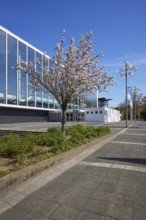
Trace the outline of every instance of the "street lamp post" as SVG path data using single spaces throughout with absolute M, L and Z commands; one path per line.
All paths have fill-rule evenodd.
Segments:
M 132 76 L 135 71 L 136 71 L 136 67 L 135 67 L 128 63 L 130 62 L 126 61 L 124 64 L 125 68 L 124 66 L 124 69 L 120 69 L 119 72 L 120 75 L 125 77 L 125 82 L 126 82 L 125 84 L 126 96 L 125 100 L 126 104 L 126 129 L 128 126 L 128 106 L 127 91 L 127 85 L 128 77 Z

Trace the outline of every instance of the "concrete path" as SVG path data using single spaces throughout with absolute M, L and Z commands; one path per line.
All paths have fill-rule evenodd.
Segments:
M 24 184 L 5 194 L 1 195 L 0 200 L 0 220 L 34 219 L 67 220 L 146 220 L 146 122 L 139 122 L 128 129 L 126 129 L 122 132 L 118 136 L 102 146 L 97 146 L 83 153 L 77 157 L 59 167 L 44 171 L 43 173 L 36 177 L 31 179 Z
M 43 132 L 47 131 L 48 128 L 57 127 L 61 127 L 61 123 L 59 122 L 27 122 L 25 123 L 14 123 L 4 124 L 0 124 L 0 130 L 9 130 L 24 131 L 28 131 Z M 69 126 L 71 126 L 77 124 L 89 125 L 90 124 L 99 125 L 103 123 L 99 122 L 94 123 L 86 122 L 66 122 L 66 127 Z
M 0 130 L 8 130 L 25 131 L 35 131 L 42 132 L 47 131 L 48 128 L 55 127 L 61 127 L 61 123 L 59 122 L 27 122 L 25 123 L 18 123 L 4 124 L 0 124 Z M 125 122 L 123 121 L 119 121 L 121 122 L 112 123 L 94 122 L 68 122 L 67 121 L 66 126 L 71 126 L 75 124 L 92 125 L 93 125 L 97 126 L 105 124 L 109 125 L 113 128 L 116 129 L 120 129 L 125 127 Z

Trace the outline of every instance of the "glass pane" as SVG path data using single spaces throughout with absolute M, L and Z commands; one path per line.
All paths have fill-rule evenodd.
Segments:
M 17 71 L 11 70 L 11 67 L 16 65 L 17 63 L 17 40 L 11 36 L 9 34 L 8 37 L 8 100 L 7 100 L 9 104 L 17 104 Z
M 6 103 L 6 36 L 5 32 L 4 32 L 0 30 L 0 103 Z
M 22 71 L 18 71 L 18 104 L 21 105 L 25 106 L 27 102 L 26 91 L 26 87 L 27 89 L 26 84 L 27 82 L 26 78 L 26 74 Z M 21 60 L 26 61 L 26 45 L 22 44 L 24 43 L 19 42 L 18 53 L 18 57 L 19 61 L 17 62 L 21 62 Z
M 42 87 L 39 87 L 36 92 L 36 107 L 42 107 Z M 36 59 L 38 59 L 39 60 L 41 64 L 41 68 L 42 68 L 42 56 L 40 53 L 36 52 Z M 36 67 L 36 72 L 37 70 L 42 78 L 42 69 L 41 70 L 40 68 L 37 64 Z
M 54 109 L 54 99 L 53 95 L 49 93 L 49 108 Z
M 47 91 L 43 91 L 43 108 L 48 108 L 48 92 Z
M 29 83 L 28 86 L 28 106 L 35 106 L 35 93 L 32 85 Z M 28 47 L 28 63 L 30 63 L 31 62 L 34 68 L 35 55 L 35 51 L 32 49 Z M 30 81 L 31 77 L 29 75 L 28 77 L 28 81 Z

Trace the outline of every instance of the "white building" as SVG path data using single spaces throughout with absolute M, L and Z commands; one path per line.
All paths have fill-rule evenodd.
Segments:
M 119 111 L 115 109 L 106 107 L 100 107 L 98 108 L 86 108 L 85 113 L 85 121 L 88 122 L 117 122 L 121 120 L 121 115 Z

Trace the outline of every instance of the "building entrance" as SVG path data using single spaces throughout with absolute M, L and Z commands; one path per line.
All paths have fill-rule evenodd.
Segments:
M 84 121 L 85 119 L 85 113 L 83 112 L 79 112 L 79 110 L 73 110 L 73 112 L 68 112 L 66 115 L 66 119 L 68 122 L 73 121 Z

